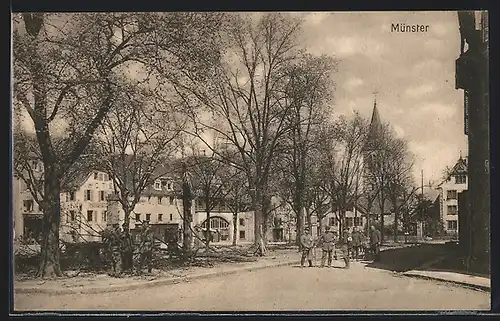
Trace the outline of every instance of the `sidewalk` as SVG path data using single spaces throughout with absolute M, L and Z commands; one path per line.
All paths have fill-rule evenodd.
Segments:
M 453 283 L 486 291 L 491 291 L 491 280 L 488 278 L 469 275 L 451 272 L 436 271 L 411 270 L 402 274 L 406 276 L 414 277 L 447 282 Z
M 82 276 L 71 277 L 52 280 L 18 280 L 14 281 L 14 293 L 38 293 L 61 294 L 88 294 L 114 292 L 172 284 L 182 282 L 188 282 L 196 279 L 220 276 L 246 271 L 250 271 L 259 269 L 297 264 L 299 261 L 299 254 L 295 251 L 290 251 L 286 253 L 269 253 L 268 256 L 261 258 L 254 262 L 234 263 L 222 263 L 210 268 L 200 267 L 188 267 L 165 271 L 154 270 L 153 275 L 136 276 L 132 277 L 116 278 L 111 277 L 105 274 L 90 274 Z

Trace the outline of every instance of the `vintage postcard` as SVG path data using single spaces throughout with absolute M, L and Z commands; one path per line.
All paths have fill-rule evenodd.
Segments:
M 490 310 L 490 228 L 488 12 L 484 11 L 366 12 L 204 12 L 12 13 L 13 208 L 12 219 L 14 312 L 55 311 L 275 312 L 280 311 L 423 311 Z

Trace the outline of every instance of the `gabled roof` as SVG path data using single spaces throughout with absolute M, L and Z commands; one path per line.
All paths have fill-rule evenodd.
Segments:
M 463 158 L 461 155 L 460 157 L 455 164 L 451 170 L 447 178 L 442 181 L 441 182 L 437 187 L 439 188 L 442 184 L 450 179 L 451 175 L 467 175 L 468 171 L 467 157 Z

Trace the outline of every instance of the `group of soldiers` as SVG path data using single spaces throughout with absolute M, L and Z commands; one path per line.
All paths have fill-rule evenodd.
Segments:
M 137 270 L 140 274 L 145 264 L 147 267 L 148 273 L 152 273 L 152 258 L 154 247 L 154 234 L 148 222 L 144 221 L 140 229 L 138 237 L 138 242 L 135 242 L 127 227 L 120 228 L 119 224 L 113 224 L 111 229 L 107 228 L 103 234 L 104 251 L 111 263 L 110 270 L 110 275 L 118 277 L 125 271 L 134 271 L 134 257 L 138 256 L 139 260 L 138 265 L 136 265 Z
M 314 247 L 320 247 L 322 251 L 321 262 L 321 267 L 325 267 L 326 262 L 330 268 L 332 263 L 332 256 L 336 261 L 339 257 L 337 250 L 340 251 L 341 258 L 345 264 L 344 268 L 350 268 L 350 259 L 358 260 L 362 254 L 371 254 L 374 260 L 378 260 L 380 253 L 380 232 L 373 226 L 370 227 L 369 236 L 369 240 L 366 240 L 362 231 L 355 227 L 351 230 L 346 228 L 341 238 L 336 231 L 331 230 L 329 226 L 326 226 L 324 231 L 321 235 L 318 240 L 315 240 L 308 227 L 305 227 L 304 232 L 300 239 L 302 248 L 301 267 L 303 267 L 307 258 L 309 267 L 313 267 L 314 255 Z

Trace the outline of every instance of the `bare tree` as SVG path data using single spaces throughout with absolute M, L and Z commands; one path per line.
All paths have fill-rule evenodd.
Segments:
M 199 60 L 192 69 L 200 70 L 213 48 L 209 40 L 214 28 L 213 18 L 203 19 L 182 13 L 169 14 L 155 13 L 148 14 L 136 13 L 91 13 L 69 14 L 25 13 L 14 17 L 13 39 L 14 107 L 24 108 L 34 124 L 38 145 L 44 165 L 44 194 L 41 203 L 44 212 L 42 252 L 39 273 L 40 277 L 62 275 L 59 264 L 60 180 L 85 150 L 105 116 L 112 109 L 115 94 L 123 90 L 122 86 L 128 84 L 139 85 L 137 81 L 128 76 L 130 68 L 144 67 L 145 73 L 149 74 L 159 61 L 171 67 L 186 67 L 187 62 Z M 54 131 L 59 128 L 65 132 L 64 148 L 58 150 L 53 146 Z M 140 79 L 142 83 L 150 84 L 148 80 Z
M 282 171 L 287 174 L 285 179 L 290 180 L 289 187 L 291 188 L 292 200 L 291 204 L 297 218 L 297 234 L 296 243 L 301 247 L 300 238 L 305 220 L 305 196 L 308 177 L 307 173 L 311 157 L 307 157 L 315 145 L 323 143 L 318 140 L 319 136 L 315 134 L 320 125 L 326 121 L 329 113 L 328 103 L 332 97 L 333 84 L 330 77 L 335 67 L 333 59 L 328 57 L 315 57 L 307 55 L 299 65 L 293 66 L 290 72 L 290 83 L 287 94 L 292 100 L 290 111 L 287 116 L 286 121 L 290 129 L 284 140 L 285 151 L 282 156 L 283 165 Z M 309 212 L 307 218 L 310 224 L 311 216 Z
M 287 14 L 269 13 L 262 16 L 256 21 L 235 15 L 228 29 L 229 44 L 225 62 L 219 65 L 217 70 L 207 82 L 201 84 L 187 74 L 182 75 L 194 81 L 188 87 L 180 84 L 176 87 L 180 95 L 192 111 L 197 106 L 210 112 L 211 119 L 207 119 L 207 113 L 192 112 L 193 121 L 196 125 L 193 134 L 210 146 L 202 136 L 207 130 L 215 132 L 232 144 L 240 156 L 237 167 L 245 173 L 248 181 L 255 213 L 255 243 L 261 255 L 266 255 L 264 231 L 266 219 L 265 214 L 270 212 L 269 184 L 270 170 L 279 148 L 280 140 L 289 129 L 286 123 L 286 117 L 291 108 L 293 100 L 285 94 L 290 83 L 290 67 L 300 54 L 297 44 L 297 38 L 300 28 L 300 21 L 290 18 Z
M 329 190 L 331 199 L 338 214 L 341 228 L 340 230 L 341 234 L 345 225 L 345 217 L 347 209 L 357 202 L 359 195 L 359 187 L 363 169 L 363 148 L 367 132 L 367 122 L 357 112 L 351 120 L 341 116 L 338 122 L 334 125 L 330 139 L 331 150 L 326 152 L 326 157 L 323 162 L 331 168 L 327 173 L 329 180 Z
M 374 190 L 378 191 L 378 204 L 380 208 L 381 236 L 384 241 L 384 218 L 387 207 L 386 203 L 390 202 L 391 189 L 395 195 L 400 193 L 402 184 L 406 184 L 405 180 L 408 180 L 413 164 L 405 139 L 397 138 L 393 130 L 387 123 L 373 139 L 371 144 L 376 147 L 368 158 L 367 162 L 369 173 L 369 184 L 373 186 Z

